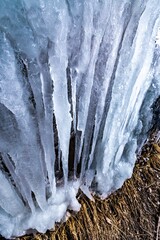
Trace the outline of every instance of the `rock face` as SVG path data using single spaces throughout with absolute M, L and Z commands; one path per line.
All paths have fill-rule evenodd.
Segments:
M 1 0 L 0 5 L 0 170 L 0 234 L 8 238 L 21 235 L 32 229 L 43 232 L 53 227 L 55 222 L 63 219 L 68 208 L 79 211 L 79 204 L 76 198 L 77 191 L 80 187 L 87 196 L 91 198 L 90 191 L 94 191 L 104 197 L 123 185 L 124 180 L 130 177 L 135 163 L 136 153 L 147 138 L 147 134 L 154 124 L 158 129 L 159 125 L 159 105 L 157 100 L 160 95 L 160 61 L 159 57 L 160 49 L 156 37 L 160 20 L 160 7 L 159 0 L 129 1 L 130 0 L 115 1 L 105 0 L 99 1 L 85 0 L 67 1 L 49 0 L 26 0 L 18 1 Z

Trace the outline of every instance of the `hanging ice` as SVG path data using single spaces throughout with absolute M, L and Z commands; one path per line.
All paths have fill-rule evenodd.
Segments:
M 79 207 L 76 195 L 80 187 L 90 198 L 90 191 L 94 191 L 104 197 L 121 186 L 126 178 L 131 176 L 136 157 L 136 153 L 146 139 L 148 132 L 154 125 L 159 132 L 158 99 L 160 92 L 160 52 L 159 41 L 155 42 L 160 20 L 160 7 L 159 0 L 138 0 L 134 1 L 126 0 L 117 1 L 105 0 L 23 0 L 19 1 L 1 0 L 0 5 L 0 184 L 0 234 L 8 238 L 25 234 L 28 230 L 33 229 L 43 232 L 53 227 L 55 222 L 63 219 L 68 208 L 78 211 Z

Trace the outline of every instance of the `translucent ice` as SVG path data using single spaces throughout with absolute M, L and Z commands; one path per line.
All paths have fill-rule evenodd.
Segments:
M 157 132 L 157 139 L 160 135 L 160 106 L 160 46 L 159 42 L 160 8 L 159 0 L 130 1 L 130 0 L 113 1 L 109 0 L 20 0 L 1 0 L 0 5 L 0 183 L 0 234 L 8 238 L 22 235 L 33 229 L 43 232 L 54 227 L 55 222 L 64 220 L 68 209 L 79 210 L 80 206 L 76 198 L 77 193 L 80 188 L 91 200 L 93 192 L 105 197 L 113 191 L 122 186 L 123 182 L 132 175 L 137 153 L 148 136 L 149 130 L 154 128 Z

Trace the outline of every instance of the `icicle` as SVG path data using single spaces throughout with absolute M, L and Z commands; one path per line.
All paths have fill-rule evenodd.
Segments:
M 53 227 L 55 223 L 67 218 L 67 209 L 78 211 L 80 207 L 76 197 L 79 188 L 93 201 L 92 192 L 100 194 L 103 199 L 122 185 L 125 180 L 131 176 L 136 158 L 136 152 L 139 152 L 148 135 L 150 129 L 155 130 L 154 135 L 158 142 L 159 136 L 160 56 L 159 36 L 160 16 L 160 7 L 159 0 L 131 1 L 127 0 L 117 1 L 106 0 L 96 1 L 77 0 L 73 1 L 57 0 L 30 0 L 16 1 L 2 0 L 0 4 L 0 178 L 1 182 L 0 191 L 0 233 L 7 238 L 23 235 L 31 228 L 43 232 Z

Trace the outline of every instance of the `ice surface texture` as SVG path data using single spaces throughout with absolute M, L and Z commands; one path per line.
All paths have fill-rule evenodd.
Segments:
M 160 19 L 160 0 L 120 0 L 24 0 L 0 0 L 0 170 L 0 233 L 7 238 L 24 234 L 31 228 L 43 232 L 53 227 L 55 222 L 64 219 L 67 209 L 79 210 L 79 204 L 76 197 L 79 187 L 91 198 L 90 191 L 94 191 L 104 197 L 121 186 L 125 180 L 131 176 L 137 152 L 147 137 L 148 130 L 152 128 L 153 123 L 159 128 L 159 111 L 157 105 L 153 115 L 153 104 L 160 94 L 160 61 L 159 57 L 160 49 L 155 41 Z

